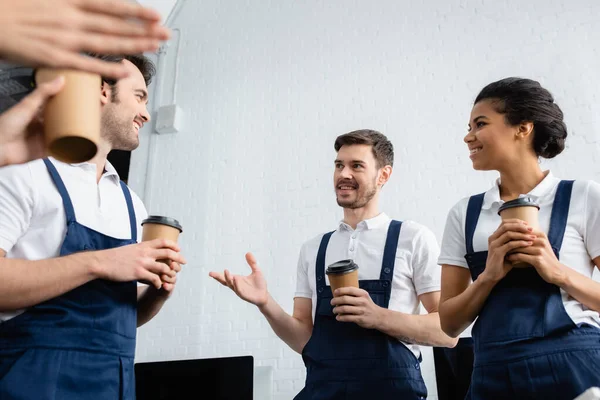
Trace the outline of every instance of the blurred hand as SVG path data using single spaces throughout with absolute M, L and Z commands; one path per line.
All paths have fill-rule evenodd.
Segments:
M 100 74 L 106 77 L 117 79 L 127 76 L 127 72 L 124 66 L 117 63 L 106 62 L 82 55 L 81 52 L 93 52 L 101 54 L 128 54 L 141 53 L 158 49 L 160 42 L 169 38 L 170 34 L 168 29 L 160 25 L 161 16 L 158 12 L 136 3 L 122 0 L 0 0 L 0 59 L 10 62 L 32 67 L 42 66 L 78 69 Z
M 0 115 L 0 166 L 23 163 L 46 156 L 46 152 L 43 135 L 42 111 L 51 97 L 59 92 L 64 87 L 64 78 L 59 77 L 53 81 L 40 85 L 31 93 L 25 97 L 18 103 Z

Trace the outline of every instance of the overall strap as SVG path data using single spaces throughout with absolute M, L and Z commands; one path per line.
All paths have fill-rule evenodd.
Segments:
M 389 225 L 384 249 L 382 267 L 380 275 L 380 280 L 384 280 L 391 281 L 393 277 L 396 254 L 402 223 L 402 221 L 392 220 Z
M 548 239 L 557 257 L 561 248 L 567 223 L 572 190 L 574 181 L 562 180 L 558 185 L 552 209 L 550 224 L 548 235 Z
M 127 203 L 131 232 L 131 239 L 137 243 L 137 224 L 135 212 L 132 199 L 131 194 L 126 184 L 122 181 L 120 181 L 120 184 Z
M 62 199 L 67 220 L 67 224 L 69 224 L 76 221 L 75 214 L 71 199 L 66 188 L 62 179 L 56 168 L 51 161 L 47 158 L 43 159 L 43 160 L 50 175 Z
M 467 254 L 474 253 L 473 242 L 474 235 L 477 225 L 484 199 L 485 193 L 486 192 L 476 195 L 470 197 L 468 204 L 466 216 L 465 229 L 466 251 Z
M 332 231 L 327 233 L 323 235 L 318 251 L 317 255 L 315 272 L 316 276 L 316 281 L 317 293 L 321 293 L 326 286 L 325 279 L 325 259 L 326 251 L 331 235 L 336 231 Z

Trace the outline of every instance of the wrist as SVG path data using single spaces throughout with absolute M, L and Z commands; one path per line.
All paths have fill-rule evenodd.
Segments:
M 558 261 L 554 270 L 555 271 L 553 275 L 552 282 L 553 284 L 562 288 L 569 286 L 570 277 L 568 273 L 568 268 L 559 262 Z
M 256 304 L 257 307 L 262 314 L 266 316 L 268 312 L 268 311 L 271 307 L 270 306 L 273 301 L 273 300 L 269 293 L 267 293 L 267 298 L 265 302 L 263 303 Z
M 96 279 L 101 278 L 104 266 L 98 251 L 93 251 L 91 252 L 77 253 L 72 256 L 78 258 L 79 258 L 78 263 L 85 266 L 86 272 L 90 277 L 92 279 Z
M 386 333 L 388 329 L 388 322 L 391 318 L 389 316 L 390 310 L 388 309 L 377 306 L 376 316 L 374 329 L 378 330 L 382 332 Z
M 480 285 L 493 287 L 494 286 L 504 277 L 499 277 L 495 275 L 488 273 L 487 268 L 477 277 L 476 282 L 479 282 Z

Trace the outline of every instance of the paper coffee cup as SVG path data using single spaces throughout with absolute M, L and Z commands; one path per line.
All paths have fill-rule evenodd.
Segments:
M 343 287 L 359 287 L 358 272 L 358 265 L 351 260 L 348 259 L 339 261 L 328 266 L 326 270 L 330 285 L 333 294 L 336 289 Z
M 501 216 L 502 220 L 513 219 L 519 219 L 526 222 L 530 226 L 535 229 L 539 229 L 539 212 L 540 206 L 529 197 L 522 197 L 504 203 L 499 209 L 498 214 Z M 529 267 L 529 264 L 520 262 L 512 262 L 513 266 L 518 268 L 521 267 Z M 518 253 L 518 249 L 517 249 L 512 252 Z
M 44 112 L 44 132 L 46 147 L 49 154 L 58 160 L 68 163 L 78 163 L 88 161 L 95 156 L 100 137 L 100 93 L 102 80 L 100 75 L 76 70 L 47 68 L 39 68 L 34 73 L 34 78 L 37 85 L 54 80 L 57 76 L 63 76 L 65 80 L 64 88 L 49 100 Z
M 162 216 L 152 215 L 142 221 L 143 230 L 142 241 L 147 241 L 161 238 L 171 240 L 177 243 L 179 235 L 182 231 L 182 228 L 179 222 L 175 219 Z

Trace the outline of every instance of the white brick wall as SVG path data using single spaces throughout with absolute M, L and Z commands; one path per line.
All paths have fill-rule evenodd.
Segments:
M 274 366 L 275 400 L 291 399 L 303 386 L 304 370 L 301 358 L 279 341 L 256 309 L 244 303 L 208 277 L 209 270 L 228 268 L 237 273 L 248 273 L 243 253 L 253 250 L 266 275 L 272 295 L 291 313 L 297 256 L 302 241 L 334 227 L 342 214 L 335 202 L 332 189 L 333 140 L 340 133 L 366 127 L 383 131 L 396 144 L 396 162 L 393 177 L 383 192 L 382 209 L 395 218 L 416 220 L 432 228 L 440 240 L 447 211 L 459 198 L 486 189 L 496 174 L 473 172 L 463 140 L 473 97 L 487 83 L 513 74 L 538 79 L 553 92 L 565 113 L 570 135 L 565 153 L 547 165 L 562 178 L 599 179 L 600 101 L 598 0 L 432 0 L 423 2 L 390 0 L 206 1 L 179 1 L 180 11 L 170 24 L 181 31 L 179 47 L 171 44 L 159 73 L 152 108 L 175 101 L 186 113 L 185 130 L 175 135 L 154 136 L 149 128 L 144 129 L 141 147 L 134 153 L 130 180 L 134 189 L 144 197 L 150 212 L 178 217 L 185 229 L 180 241 L 189 263 L 180 275 L 177 292 L 155 319 L 139 330 L 138 361 L 253 354 L 258 365 Z M 437 397 L 431 354 L 426 350 L 423 371 L 433 400 Z

